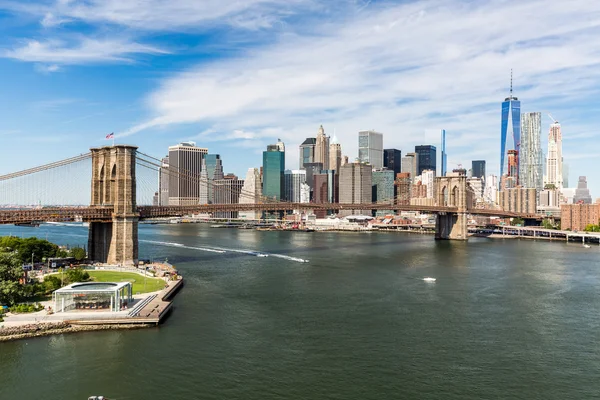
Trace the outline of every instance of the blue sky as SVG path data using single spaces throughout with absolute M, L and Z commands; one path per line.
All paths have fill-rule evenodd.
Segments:
M 288 168 L 298 168 L 298 145 L 323 124 L 328 134 L 337 133 L 344 154 L 353 159 L 357 154 L 357 131 L 371 128 L 384 133 L 384 146 L 411 152 L 417 144 L 439 144 L 439 129 L 446 128 L 449 166 L 469 165 L 472 159 L 487 159 L 488 172 L 498 173 L 500 136 L 500 104 L 508 94 L 511 67 L 514 71 L 515 93 L 522 102 L 522 111 L 543 111 L 542 143 L 545 150 L 551 114 L 562 123 L 564 143 L 563 153 L 570 170 L 570 186 L 575 185 L 578 175 L 587 175 L 593 197 L 600 196 L 599 145 L 597 129 L 600 124 L 600 4 L 588 1 L 484 1 L 431 0 L 408 2 L 345 0 L 200 0 L 52 0 L 34 1 L 0 0 L 0 157 L 2 174 L 83 153 L 90 147 L 106 144 L 105 134 L 115 131 L 118 143 L 136 144 L 144 152 L 159 157 L 165 154 L 168 146 L 189 139 L 223 157 L 225 170 L 243 176 L 248 167 L 260 166 L 262 149 L 280 138 L 286 143 Z

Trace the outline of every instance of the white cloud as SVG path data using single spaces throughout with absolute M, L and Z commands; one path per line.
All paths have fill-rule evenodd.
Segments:
M 533 107 L 560 113 L 570 102 L 597 94 L 600 71 L 600 6 L 581 0 L 575 0 L 568 3 L 537 1 L 514 2 L 494 1 L 478 3 L 455 1 L 451 3 L 433 0 L 397 5 L 369 6 L 353 18 L 325 24 L 310 35 L 283 35 L 276 44 L 246 53 L 242 57 L 203 64 L 167 79 L 148 98 L 148 106 L 156 117 L 123 133 L 129 135 L 149 128 L 177 123 L 200 123 L 228 138 L 237 130 L 252 132 L 258 138 L 277 131 L 270 140 L 280 137 L 287 142 L 289 163 L 296 164 L 297 146 L 306 136 L 314 135 L 321 122 L 331 135 L 335 126 L 345 154 L 356 156 L 356 131 L 371 128 L 384 132 L 385 146 L 409 149 L 416 144 L 439 142 L 439 128 L 448 130 L 448 151 L 452 160 L 470 160 L 472 154 L 487 158 L 492 172 L 498 159 L 500 103 L 508 93 L 509 70 L 515 68 L 516 95 L 523 99 L 523 111 L 537 111 Z
M 153 54 L 167 54 L 167 51 L 153 46 L 130 42 L 124 39 L 110 39 L 102 40 L 83 38 L 75 43 L 58 40 L 49 40 L 43 41 L 29 40 L 21 47 L 6 51 L 1 55 L 7 58 L 17 59 L 21 61 L 45 63 L 52 64 L 45 68 L 46 73 L 58 70 L 60 64 L 82 64 L 102 62 L 133 62 L 131 55 L 140 53 Z
M 113 24 L 133 28 L 153 31 L 160 30 L 172 31 L 182 29 L 201 30 L 211 26 L 228 24 L 249 29 L 257 29 L 271 26 L 274 22 L 291 14 L 300 6 L 313 6 L 319 2 L 312 0 L 169 0 L 102 0 L 72 1 L 58 0 L 47 3 L 22 4 L 17 2 L 8 2 L 0 7 L 39 16 L 43 26 L 49 27 L 75 21 L 93 24 Z

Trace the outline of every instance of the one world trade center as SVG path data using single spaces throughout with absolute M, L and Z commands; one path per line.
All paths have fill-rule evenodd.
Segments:
M 509 150 L 516 150 L 517 154 L 517 163 L 519 154 L 521 137 L 520 102 L 517 97 L 513 97 L 512 84 L 512 71 L 511 73 L 511 79 L 510 96 L 505 99 L 502 103 L 501 126 L 501 143 L 500 166 L 500 178 L 502 179 L 505 173 L 510 173 L 507 167 Z M 514 176 L 515 179 L 518 183 L 518 176 Z M 520 169 L 516 165 L 516 172 Z

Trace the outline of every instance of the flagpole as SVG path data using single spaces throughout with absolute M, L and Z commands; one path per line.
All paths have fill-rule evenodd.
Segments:
M 115 142 L 115 140 L 114 135 L 113 133 L 112 140 L 112 145 L 114 148 Z

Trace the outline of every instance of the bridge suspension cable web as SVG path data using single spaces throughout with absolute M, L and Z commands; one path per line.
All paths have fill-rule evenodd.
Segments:
M 89 205 L 90 199 L 91 171 L 91 153 L 86 153 L 78 156 L 32 168 L 0 176 L 0 208 L 25 208 L 51 206 L 78 205 Z

